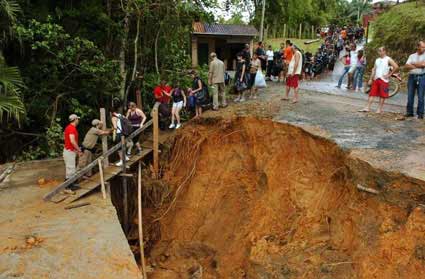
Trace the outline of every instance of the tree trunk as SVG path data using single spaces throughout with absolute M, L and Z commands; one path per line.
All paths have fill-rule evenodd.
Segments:
M 158 41 L 161 29 L 161 26 L 158 30 L 157 34 L 155 38 L 154 46 L 155 56 L 155 66 L 157 74 L 159 74 L 158 59 Z
M 127 6 L 125 10 L 124 24 L 123 28 L 124 32 L 123 37 L 121 43 L 121 47 L 119 56 L 120 64 L 120 74 L 122 79 L 120 89 L 120 96 L 122 99 L 123 105 L 125 105 L 127 101 L 127 100 L 124 99 L 126 90 L 125 91 L 127 78 L 126 62 L 127 42 L 129 30 L 129 16 L 130 18 L 129 9 L 129 2 L 127 2 Z
M 125 92 L 124 100 L 126 100 L 128 99 L 129 91 L 131 87 L 131 86 L 134 82 L 136 77 L 138 61 L 138 42 L 140 34 L 140 11 L 137 11 L 137 22 L 136 33 L 134 41 L 134 61 L 132 73 L 130 82 Z

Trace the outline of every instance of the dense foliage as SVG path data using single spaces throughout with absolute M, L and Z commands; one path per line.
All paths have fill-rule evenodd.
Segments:
M 409 55 L 415 51 L 417 42 L 425 39 L 425 3 L 418 3 L 412 2 L 393 6 L 390 10 L 379 17 L 373 25 L 373 33 L 374 33 L 372 42 L 369 44 L 368 49 L 375 50 L 381 46 L 385 46 L 388 50 L 388 54 L 395 59 L 395 61 L 401 65 L 404 65 Z M 368 51 L 369 61 L 372 61 L 377 55 L 376 51 Z
M 0 163 L 10 159 L 18 153 L 24 159 L 34 159 L 59 156 L 61 146 L 62 131 L 60 127 L 66 125 L 68 114 L 77 112 L 82 118 L 81 133 L 86 130 L 92 118 L 99 117 L 99 107 L 109 107 L 114 96 L 124 100 L 135 100 L 135 91 L 142 91 L 142 101 L 145 109 L 149 110 L 152 103 L 152 89 L 163 77 L 171 83 L 179 82 L 188 85 L 188 77 L 184 74 L 186 69 L 190 67 L 190 30 L 193 20 L 198 19 L 208 20 L 213 18 L 206 10 L 216 2 L 203 0 L 196 1 L 164 0 L 80 0 L 53 1 L 49 0 L 33 1 L 0 0 L 1 32 L 0 47 L 0 141 L 4 143 L 0 149 Z
M 278 0 L 270 1 L 266 0 L 265 5 L 265 20 L 264 25 L 268 32 L 269 36 L 275 37 L 283 36 L 283 27 L 286 23 L 288 30 L 298 30 L 300 24 L 303 24 L 303 28 L 307 31 L 313 26 L 317 27 L 329 24 L 335 24 L 341 26 L 351 24 L 357 24 L 360 20 L 362 15 L 370 11 L 371 0 Z M 260 27 L 262 8 L 264 0 L 226 0 L 228 9 L 237 11 L 234 18 L 228 21 L 230 22 L 239 21 L 241 16 L 241 11 L 244 10 L 250 11 L 250 21 L 258 27 Z

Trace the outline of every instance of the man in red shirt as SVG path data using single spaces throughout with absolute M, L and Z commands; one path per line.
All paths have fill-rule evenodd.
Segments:
M 171 91 L 172 89 L 170 86 L 166 85 L 166 81 L 162 79 L 160 85 L 155 87 L 153 93 L 154 91 L 154 96 L 156 101 L 164 104 L 168 104 L 170 100 Z
M 66 179 L 68 179 L 75 174 L 76 170 L 76 162 L 77 154 L 82 156 L 82 152 L 78 144 L 78 132 L 76 127 L 78 126 L 80 117 L 75 114 L 71 114 L 69 117 L 70 124 L 65 128 L 64 133 L 64 148 L 63 155 L 66 171 Z M 79 188 L 77 184 L 73 183 L 75 184 L 69 186 L 68 189 L 75 190 Z

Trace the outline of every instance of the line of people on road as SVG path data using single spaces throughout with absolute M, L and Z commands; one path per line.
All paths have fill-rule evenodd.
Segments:
M 359 111 L 364 112 L 369 112 L 375 98 L 379 98 L 379 104 L 376 113 L 381 113 L 386 99 L 389 98 L 390 84 L 390 80 L 399 69 L 398 64 L 391 58 L 387 55 L 387 51 L 385 47 L 378 48 L 378 57 L 375 61 L 368 84 L 370 87 L 368 102 L 367 106 Z M 418 100 L 417 117 L 423 120 L 424 112 L 425 70 L 424 61 L 425 63 L 425 46 L 423 40 L 418 44 L 416 53 L 410 55 L 405 65 L 405 69 L 409 70 L 407 111 L 404 117 L 414 117 L 413 108 L 415 95 L 418 94 Z M 348 78 L 347 89 L 351 89 L 357 91 L 362 91 L 363 77 L 366 67 L 366 61 L 363 50 L 356 51 L 356 46 L 352 43 L 349 50 L 347 49 L 346 54 L 341 57 L 341 61 L 344 66 L 344 71 L 339 80 L 337 87 L 341 88 L 342 82 L 345 75 L 348 74 Z

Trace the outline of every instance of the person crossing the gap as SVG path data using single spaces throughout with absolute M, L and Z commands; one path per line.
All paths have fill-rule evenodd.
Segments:
M 143 111 L 141 109 L 137 108 L 136 103 L 132 102 L 129 103 L 129 108 L 126 115 L 127 118 L 130 122 L 133 129 L 133 131 L 135 131 L 141 127 L 142 127 L 144 123 L 145 123 L 147 118 Z M 140 135 L 142 134 L 139 134 L 133 138 L 133 143 L 135 142 L 138 151 L 138 155 L 141 155 L 142 149 L 140 143 Z M 127 156 L 131 156 L 131 149 L 130 147 L 127 151 Z
M 96 151 L 96 146 L 99 136 L 109 135 L 112 132 L 109 130 L 102 130 L 103 126 L 103 122 L 97 119 L 95 119 L 91 122 L 92 126 L 86 134 L 83 141 L 82 146 L 82 156 L 80 156 L 78 165 L 78 169 L 82 169 L 93 161 L 93 156 Z M 83 178 L 89 178 L 93 174 L 91 169 Z
M 122 121 L 124 117 L 120 112 L 119 114 L 119 109 L 116 107 L 112 107 L 111 110 L 111 119 L 113 130 L 113 141 L 116 143 L 120 142 L 123 135 L 123 125 Z M 120 168 L 123 164 L 123 158 L 122 153 L 120 150 L 118 153 L 120 160 L 116 163 L 114 164 Z M 126 148 L 129 149 L 131 148 L 133 143 L 130 141 L 126 141 Z M 126 155 L 124 159 L 127 161 L 129 160 L 129 157 Z
M 80 118 L 75 114 L 71 114 L 68 119 L 69 123 L 64 131 L 64 144 L 63 157 L 65 165 L 65 180 L 66 180 L 73 176 L 76 172 L 76 165 L 77 155 L 80 156 L 82 155 L 82 150 L 78 144 L 79 136 L 77 128 Z M 73 183 L 67 187 L 67 191 L 68 190 L 74 191 L 80 188 L 77 183 Z

